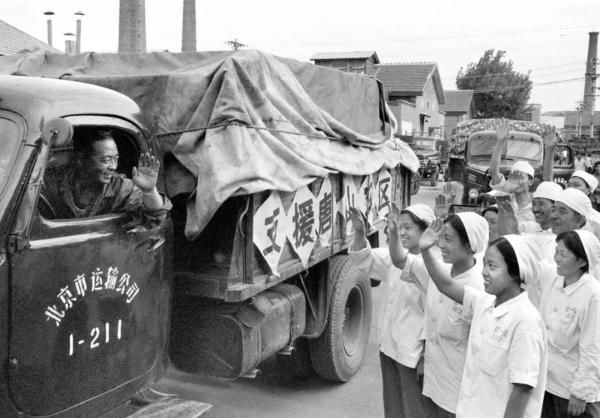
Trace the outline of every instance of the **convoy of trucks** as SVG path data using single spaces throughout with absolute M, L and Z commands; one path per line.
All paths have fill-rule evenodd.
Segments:
M 418 159 L 406 145 L 394 139 L 378 81 L 251 51 L 238 52 L 128 55 L 102 54 L 58 55 L 35 53 L 0 58 L 0 102 L 0 317 L 0 358 L 4 366 L 0 375 L 0 416 L 98 416 L 115 409 L 163 374 L 168 360 L 183 370 L 231 379 L 253 372 L 265 358 L 277 354 L 282 362 L 300 375 L 310 369 L 327 379 L 344 383 L 360 368 L 368 338 L 372 310 L 369 278 L 354 275 L 345 252 L 353 236 L 346 217 L 349 207 L 359 207 L 369 224 L 369 240 L 376 245 L 392 200 L 401 206 L 409 204 L 410 173 L 418 171 Z M 75 219 L 51 219 L 39 213 L 45 197 L 39 193 L 48 173 L 66 170 L 73 159 L 73 140 L 95 129 L 111 130 L 120 151 L 119 172 L 129 176 L 140 154 L 149 151 L 161 158 L 160 187 L 174 202 L 170 217 L 157 227 L 126 227 L 130 219 L 123 213 Z

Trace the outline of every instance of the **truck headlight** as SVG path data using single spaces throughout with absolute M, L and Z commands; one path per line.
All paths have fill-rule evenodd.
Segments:
M 476 199 L 478 197 L 479 193 L 478 189 L 474 188 L 471 188 L 468 193 L 469 198 L 472 199 Z

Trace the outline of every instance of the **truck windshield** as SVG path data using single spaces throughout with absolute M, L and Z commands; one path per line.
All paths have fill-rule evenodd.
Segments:
M 542 159 L 542 147 L 541 143 L 532 139 L 507 139 L 506 146 L 502 153 L 503 158 L 512 159 L 524 159 L 538 161 Z M 495 138 L 475 138 L 468 143 L 470 157 L 491 157 L 495 146 L 496 140 Z
M 433 140 L 420 139 L 417 139 L 413 141 L 414 146 L 415 146 L 419 148 L 431 150 L 435 150 L 434 145 L 435 145 Z
M 14 157 L 18 149 L 19 137 L 18 127 L 16 123 L 8 119 L 0 117 L 0 194 L 2 193 L 9 177 Z

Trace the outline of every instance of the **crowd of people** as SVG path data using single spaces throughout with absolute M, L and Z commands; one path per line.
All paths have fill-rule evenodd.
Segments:
M 444 196 L 437 198 L 435 210 L 424 204 L 416 204 L 400 210 L 393 206 L 387 221 L 388 248 L 371 248 L 366 238 L 364 216 L 355 209 L 350 215 L 356 235 L 349 251 L 357 273 L 382 281 L 386 287 L 379 317 L 378 331 L 385 417 L 392 417 L 600 417 L 600 214 L 594 210 L 590 199 L 598 185 L 597 177 L 583 169 L 575 171 L 565 189 L 550 181 L 541 182 L 532 193 L 533 169 L 527 162 L 516 160 L 507 179 L 492 165 L 492 186 L 498 203 L 482 213 L 466 212 L 444 216 Z M 506 127 L 498 126 L 499 143 L 506 133 Z

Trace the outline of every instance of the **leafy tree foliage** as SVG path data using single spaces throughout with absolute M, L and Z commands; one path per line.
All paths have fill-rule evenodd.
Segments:
M 523 74 L 514 70 L 512 60 L 505 60 L 505 51 L 498 50 L 494 55 L 494 49 L 487 50 L 477 63 L 470 63 L 464 71 L 462 67 L 458 73 L 456 81 L 459 90 L 474 90 L 474 100 L 477 113 L 475 118 L 496 118 L 501 117 L 519 120 L 524 111 L 530 96 L 532 84 L 528 74 Z

